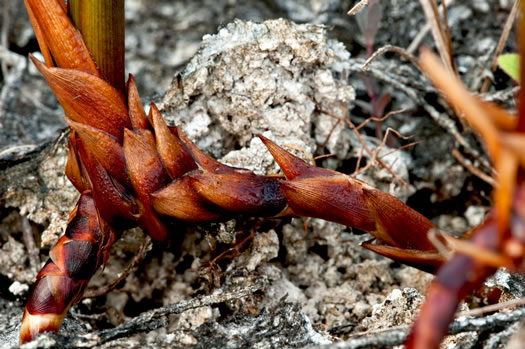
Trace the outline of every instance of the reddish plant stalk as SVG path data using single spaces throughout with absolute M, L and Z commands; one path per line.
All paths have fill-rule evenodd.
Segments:
M 522 154 L 525 143 L 525 95 L 522 88 L 519 94 L 519 111 L 516 118 L 498 107 L 474 98 L 461 84 L 458 79 L 446 71 L 428 51 L 424 51 L 420 62 L 425 72 L 436 86 L 441 89 L 454 107 L 464 113 L 465 117 L 482 135 L 488 150 L 499 174 L 498 185 L 494 193 L 494 207 L 484 223 L 476 228 L 473 233 L 471 248 L 459 252 L 439 270 L 436 278 L 429 287 L 426 300 L 406 342 L 406 348 L 438 348 L 442 338 L 446 335 L 449 325 L 460 302 L 475 289 L 482 285 L 485 279 L 496 271 L 496 267 L 479 254 L 473 253 L 476 249 L 496 254 L 499 259 L 506 262 L 503 266 L 517 270 L 523 269 L 525 243 L 522 233 L 525 222 L 525 181 L 523 169 L 525 164 Z M 522 68 L 525 62 L 525 8 L 521 6 L 522 17 L 519 36 L 521 63 Z M 525 78 L 524 68 L 520 75 Z

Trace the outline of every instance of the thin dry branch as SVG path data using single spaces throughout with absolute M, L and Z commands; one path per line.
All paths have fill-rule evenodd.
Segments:
M 381 122 L 384 121 L 390 117 L 390 116 L 402 113 L 406 111 L 408 109 L 404 108 L 403 109 L 392 111 L 379 118 L 377 117 L 370 117 L 357 126 L 356 125 L 356 130 L 360 130 L 361 128 L 365 126 L 371 121 Z
M 443 233 L 442 236 L 446 239 L 447 243 L 455 253 L 455 254 L 460 253 L 471 257 L 479 261 L 488 267 L 492 267 L 496 268 L 501 267 L 506 267 L 510 268 L 512 265 L 512 260 L 506 256 L 496 252 L 477 246 L 468 240 L 458 239 L 451 236 L 447 234 Z
M 148 251 L 150 251 L 152 247 L 152 242 L 150 236 L 145 236 L 140 248 L 137 254 L 133 259 L 131 263 L 129 263 L 124 272 L 119 275 L 114 281 L 100 289 L 89 289 L 84 293 L 84 298 L 93 298 L 98 297 L 104 295 L 108 293 L 112 290 L 123 280 L 127 277 L 134 267 L 141 263 L 144 259 Z
M 497 181 L 491 176 L 485 173 L 476 167 L 460 153 L 458 149 L 453 149 L 452 154 L 457 161 L 470 172 L 479 178 L 493 187 L 497 187 Z
M 354 175 L 356 171 L 357 172 L 360 167 L 362 158 L 363 158 L 363 149 L 362 147 L 359 151 L 359 155 L 357 160 L 354 172 L 351 174 Z
M 473 95 L 479 98 L 484 101 L 489 102 L 503 104 L 511 104 L 515 101 L 515 97 L 519 91 L 519 86 L 510 87 L 502 90 L 493 91 L 484 93 L 474 94 Z
M 21 219 L 23 236 L 23 240 L 27 250 L 29 257 L 31 267 L 36 274 L 40 267 L 40 261 L 39 250 L 36 245 L 31 225 L 26 215 L 21 217 Z
M 406 50 L 400 47 L 391 45 L 385 45 L 374 52 L 365 62 L 362 67 L 362 71 L 367 71 L 370 64 L 377 58 L 387 52 L 394 52 L 400 55 L 409 61 L 420 71 L 421 71 L 417 58 L 410 53 Z
M 506 21 L 501 35 L 498 42 L 491 61 L 491 72 L 495 72 L 496 68 L 497 68 L 498 58 L 502 53 L 515 20 L 519 9 L 520 4 L 520 0 L 515 0 L 512 8 Z M 487 75 L 480 90 L 481 94 L 482 93 L 486 92 L 489 88 L 492 80 L 491 76 Z
M 391 128 L 387 128 L 387 129 L 383 138 L 379 146 L 378 145 L 371 156 L 371 160 L 367 165 L 360 169 L 356 170 L 356 172 L 352 175 L 354 176 L 359 174 L 365 171 L 377 161 L 379 162 L 380 159 L 386 157 L 387 155 L 382 156 L 384 157 L 379 157 L 379 152 L 383 149 L 386 144 L 387 141 L 390 134 L 393 133 L 398 137 L 405 140 L 412 138 L 403 136 L 397 131 Z M 391 155 L 392 152 L 387 153 Z M 400 150 L 401 149 L 396 149 L 396 151 Z
M 456 318 L 462 317 L 473 316 L 481 316 L 486 314 L 511 308 L 519 306 L 525 305 L 525 298 L 521 298 L 519 299 L 515 299 L 508 301 L 500 303 L 488 305 L 486 306 L 471 310 L 457 313 Z
M 456 71 L 452 54 L 450 47 L 450 37 L 447 36 L 448 30 L 444 30 L 437 4 L 435 0 L 420 0 L 420 3 L 424 11 L 425 16 L 430 26 L 433 38 L 441 59 L 447 70 L 451 73 L 456 74 Z M 445 14 L 446 5 L 443 8 L 443 14 Z M 444 26 L 448 27 L 448 23 Z
M 351 8 L 347 13 L 347 15 L 355 15 L 368 5 L 369 0 L 361 0 Z
M 247 242 L 251 240 L 255 237 L 255 233 L 252 232 L 244 239 L 233 247 L 227 249 L 218 255 L 210 261 L 209 266 L 209 267 L 213 267 L 213 265 L 217 263 L 221 260 L 225 258 L 225 256 L 231 253 L 236 252 L 234 253 L 239 253 L 240 248 L 242 248 Z
M 448 240 L 443 240 L 442 238 L 446 234 L 438 229 L 433 229 L 429 231 L 428 231 L 427 235 L 429 239 L 440 254 L 444 256 L 447 261 L 451 259 L 453 257 L 454 253 L 454 252 L 449 245 Z
M 147 332 L 158 328 L 168 326 L 168 315 L 180 314 L 188 310 L 223 303 L 248 297 L 260 291 L 264 288 L 263 282 L 250 286 L 236 289 L 230 292 L 225 293 L 220 290 L 210 295 L 199 297 L 193 299 L 162 307 L 145 312 L 134 318 L 114 328 L 101 331 L 73 337 L 68 337 L 58 336 L 61 346 L 74 348 L 98 346 L 116 339 L 126 337 L 143 332 Z
M 392 151 L 386 153 L 381 157 L 387 157 L 387 156 L 395 153 L 402 150 L 416 145 L 422 143 L 419 141 L 415 141 L 410 143 L 409 143 L 392 150 Z
M 448 50 L 450 61 L 455 71 L 456 69 L 455 62 L 454 60 L 452 48 L 451 34 L 449 24 L 448 17 L 448 13 L 446 4 L 442 4 L 443 13 L 444 33 L 447 42 L 446 42 Z M 436 6 L 436 12 L 438 15 L 440 14 L 439 9 L 438 10 Z
M 325 154 L 317 156 L 314 157 L 315 162 L 316 161 L 321 159 L 334 157 L 337 154 L 330 153 L 329 154 Z
M 420 30 L 416 36 L 410 44 L 406 50 L 408 53 L 413 54 L 431 29 L 431 25 L 427 22 Z M 447 0 L 444 2 L 446 7 L 448 7 L 454 3 L 454 0 Z M 443 14 L 443 7 L 441 4 L 438 8 L 438 10 L 440 15 Z
M 315 160 L 316 159 L 303 148 L 293 144 L 285 143 L 283 146 L 297 151 L 303 154 L 305 158 L 309 161 L 311 165 L 316 166 Z
M 343 349 L 352 349 L 401 345 L 405 341 L 411 326 L 396 326 L 390 328 L 366 331 L 357 333 L 350 335 L 350 339 L 346 341 L 325 346 L 321 346 L 318 348 Z M 502 327 L 507 327 L 522 319 L 525 315 L 525 308 L 520 308 L 513 311 L 497 313 L 483 317 L 470 317 L 458 319 L 449 326 L 448 334 L 453 335 L 465 332 L 479 332 L 488 331 L 492 329 L 499 329 Z
M 345 107 L 345 117 L 343 118 L 325 111 L 319 109 L 318 111 L 324 114 L 344 121 L 350 128 L 353 131 L 367 153 L 372 157 L 374 157 L 374 152 L 370 150 L 370 149 L 366 144 L 360 134 L 358 130 L 356 130 L 356 126 L 353 124 L 348 116 L 348 111 Z M 410 186 L 401 178 L 385 163 L 381 159 L 376 157 L 376 161 L 392 175 L 395 180 L 397 180 L 408 189 Z M 373 163 L 373 161 L 370 162 Z
M 318 149 L 320 149 L 324 148 L 330 139 L 334 131 L 337 127 L 340 124 L 341 120 L 337 120 L 332 126 L 329 132 L 324 141 L 321 145 L 319 145 Z
M 402 82 L 403 78 L 392 71 L 388 71 L 377 63 L 368 67 L 367 73 L 380 80 L 403 92 L 418 105 L 422 107 L 436 123 L 450 133 L 463 148 L 465 152 L 472 156 L 491 172 L 494 170 L 488 161 L 481 156 L 479 152 L 470 145 L 461 134 L 457 128 L 455 122 L 445 113 L 440 112 L 424 100 L 424 91 L 420 91 Z M 352 72 L 362 73 L 362 66 L 364 62 L 361 59 L 351 60 L 349 71 Z M 447 109 L 451 108 L 446 104 L 442 104 Z M 434 89 L 432 91 L 438 91 Z

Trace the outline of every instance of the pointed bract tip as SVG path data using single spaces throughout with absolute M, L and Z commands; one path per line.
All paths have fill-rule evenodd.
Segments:
M 152 111 L 160 114 L 160 112 L 158 108 L 154 102 L 151 102 L 150 105 L 150 112 Z
M 195 162 L 202 170 L 218 174 L 223 173 L 228 173 L 233 172 L 237 170 L 244 170 L 222 164 L 211 157 L 207 155 L 197 147 L 179 127 L 173 126 L 171 128 L 172 134 L 174 130 L 178 138 L 185 146 L 187 150 Z
M 28 54 L 30 55 L 28 55 L 30 59 L 39 71 L 42 73 L 42 71 L 44 68 L 48 68 L 45 64 L 38 59 L 31 53 Z
M 296 156 L 285 150 L 272 141 L 260 134 L 258 136 L 268 149 L 282 170 L 287 180 L 292 180 L 297 177 L 301 177 L 303 178 L 317 176 L 331 176 L 338 173 L 325 169 L 313 166 Z
M 132 74 L 130 74 L 126 85 L 127 100 L 129 111 L 129 116 L 131 120 L 132 125 L 135 130 L 142 129 L 148 129 L 150 125 L 149 121 L 143 107 L 136 84 L 135 80 Z
M 186 173 L 197 168 L 197 165 L 188 151 L 180 139 L 173 134 L 168 127 L 156 105 L 152 103 L 150 111 L 150 119 L 154 129 L 158 152 L 162 160 L 172 179 L 175 179 L 180 177 Z

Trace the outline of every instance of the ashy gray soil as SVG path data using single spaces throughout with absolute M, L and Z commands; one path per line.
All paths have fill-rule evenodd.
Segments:
M 371 26 L 366 10 L 355 17 L 345 15 L 355 1 L 333 0 L 255 1 L 251 0 L 173 1 L 126 0 L 126 22 L 127 70 L 134 74 L 145 106 L 155 100 L 168 123 L 180 126 L 200 148 L 225 163 L 263 173 L 279 173 L 279 169 L 256 135 L 261 133 L 305 159 L 330 154 L 317 160 L 317 165 L 352 174 L 401 199 L 432 220 L 440 228 L 457 236 L 480 223 L 491 204 L 491 184 L 461 164 L 453 154 L 490 176 L 490 166 L 478 136 L 465 126 L 417 69 L 396 54 L 388 53 L 375 60 L 366 74 L 360 69 L 366 58 L 365 37 Z M 183 228 L 170 249 L 152 245 L 139 229 L 127 231 L 114 246 L 106 268 L 94 277 L 83 300 L 72 308 L 59 335 L 45 334 L 23 347 L 133 347 L 264 348 L 313 347 L 334 348 L 389 347 L 400 345 L 422 302 L 432 275 L 396 263 L 359 247 L 371 236 L 347 227 L 317 219 L 260 220 L 239 218 L 231 221 Z M 11 0 L 0 0 L 2 12 L 0 55 L 0 347 L 17 347 L 19 324 L 30 285 L 64 228 L 78 194 L 64 176 L 67 132 L 58 103 L 44 80 L 26 57 L 39 49 L 23 7 Z M 455 0 L 448 9 L 455 59 L 462 79 L 469 88 L 478 91 L 490 67 L 490 60 L 513 2 L 509 0 Z M 524 345 L 523 309 L 512 309 L 473 321 L 471 317 L 457 318 L 443 346 L 449 348 L 518 348 Z M 373 43 L 374 50 L 388 44 L 408 48 L 427 22 L 416 0 L 379 1 L 382 14 Z M 514 109 L 515 86 L 507 76 L 497 69 L 492 86 L 482 97 Z M 487 283 L 502 290 L 502 301 L 525 297 L 524 278 L 501 270 Z M 371 122 L 359 130 L 359 138 L 344 120 L 357 125 L 372 116 L 371 94 L 378 101 L 387 102 L 379 115 L 401 110 L 379 124 Z M 483 300 L 471 299 L 461 305 L 461 312 L 485 304 Z M 389 127 L 404 137 L 391 136 L 381 145 L 381 137 Z M 504 52 L 516 51 L 512 33 Z M 422 43 L 434 46 L 430 33 Z M 375 162 L 378 157 L 395 175 Z M 373 153 L 363 150 L 364 143 Z

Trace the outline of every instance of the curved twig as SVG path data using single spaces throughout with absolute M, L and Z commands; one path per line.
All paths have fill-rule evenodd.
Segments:
M 458 150 L 454 148 L 451 153 L 458 162 L 470 172 L 479 178 L 493 187 L 497 187 L 497 181 L 491 176 L 483 172 L 471 164 Z
M 87 298 L 93 298 L 98 297 L 104 295 L 108 293 L 116 287 L 120 282 L 126 278 L 135 266 L 141 263 L 144 259 L 148 251 L 150 251 L 152 246 L 152 242 L 150 237 L 145 235 L 143 242 L 137 254 L 133 259 L 128 265 L 124 271 L 114 281 L 100 289 L 89 289 L 85 292 L 84 297 Z
M 491 72 L 495 71 L 497 67 L 497 62 L 498 58 L 502 53 L 506 43 L 514 22 L 516 18 L 520 4 L 520 0 L 515 0 L 511 11 L 508 16 L 504 26 L 503 30 L 493 54 L 493 57 L 491 61 Z M 480 92 L 485 92 L 489 89 L 491 81 L 492 81 L 491 76 L 487 75 L 481 87 Z
M 373 330 L 351 334 L 347 341 L 320 347 L 320 348 L 341 349 L 352 349 L 401 345 L 405 340 L 411 327 L 407 325 L 404 326 L 397 326 L 384 329 Z M 513 311 L 498 313 L 482 317 L 459 319 L 453 322 L 449 327 L 448 334 L 452 335 L 460 333 L 474 331 L 479 332 L 510 325 L 522 319 L 525 315 L 525 308 L 521 308 Z
M 400 55 L 409 61 L 420 71 L 421 70 L 416 57 L 404 49 L 400 47 L 391 45 L 385 45 L 374 52 L 365 62 L 362 66 L 362 71 L 367 71 L 370 64 L 377 58 L 387 52 L 394 52 Z

